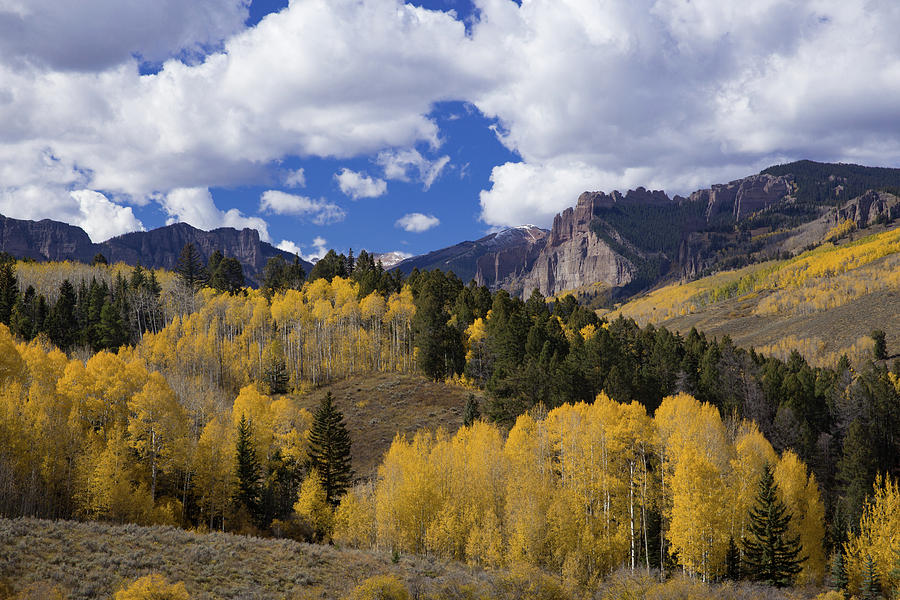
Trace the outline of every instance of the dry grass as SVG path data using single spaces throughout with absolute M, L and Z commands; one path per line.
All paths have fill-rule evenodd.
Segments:
M 366 552 L 299 543 L 287 540 L 262 539 L 222 533 L 201 534 L 167 527 L 147 527 L 23 519 L 10 520 L 0 519 L 0 576 L 16 592 L 38 582 L 58 586 L 65 591 L 70 599 L 108 598 L 124 584 L 151 573 L 160 573 L 170 582 L 182 581 L 193 599 L 233 598 L 237 599 L 318 598 L 340 598 L 367 577 L 378 574 L 393 574 L 411 590 L 434 593 L 449 585 L 482 587 L 489 577 L 459 564 L 423 557 L 402 556 L 396 564 L 388 553 Z
M 353 466 L 358 477 L 367 478 L 375 474 L 378 465 L 397 433 L 411 434 L 418 430 L 443 428 L 453 432 L 461 426 L 467 397 L 470 392 L 460 387 L 435 382 L 421 376 L 391 373 L 377 373 L 369 375 L 351 377 L 322 387 L 300 397 L 298 402 L 313 413 L 327 392 L 331 392 L 339 409 L 343 412 L 352 440 Z

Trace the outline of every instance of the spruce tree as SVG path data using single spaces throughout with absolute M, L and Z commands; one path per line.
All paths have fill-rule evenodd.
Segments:
M 832 590 L 839 592 L 845 595 L 849 582 L 843 557 L 843 552 L 837 551 L 832 559 L 831 570 L 831 586 Z
M 860 600 L 880 600 L 884 597 L 881 594 L 881 588 L 876 569 L 876 565 L 871 555 L 867 555 L 862 575 L 863 577 L 860 587 Z
M 730 580 L 735 581 L 739 580 L 741 576 L 741 568 L 739 551 L 733 537 L 729 536 L 729 544 L 726 555 L 726 572 L 725 577 Z
M 745 573 L 751 579 L 779 587 L 785 587 L 791 585 L 795 576 L 800 572 L 802 563 L 805 558 L 800 557 L 801 546 L 798 537 L 790 538 L 787 533 L 791 515 L 784 504 L 777 496 L 777 490 L 771 465 L 766 464 L 758 489 L 755 506 L 750 510 L 749 535 L 743 540 L 744 556 L 742 565 Z
M 252 423 L 243 414 L 238 425 L 238 437 L 236 447 L 236 468 L 237 490 L 234 499 L 239 508 L 244 507 L 253 520 L 258 521 L 261 507 L 262 477 L 261 466 L 254 447 L 252 437 Z
M 351 467 L 351 440 L 344 423 L 342 413 L 334 406 L 332 395 L 329 391 L 314 414 L 314 420 L 309 433 L 309 446 L 308 450 L 309 468 L 317 471 L 328 502 L 336 506 L 350 484 L 353 473 Z
M 471 426 L 474 422 L 480 418 L 479 404 L 474 394 L 470 393 L 468 396 L 464 412 L 464 419 L 463 424 L 467 427 Z
M 885 332 L 882 330 L 875 330 L 871 332 L 871 336 L 874 342 L 873 353 L 873 357 L 877 360 L 882 360 L 887 358 Z
M 175 272 L 186 286 L 195 291 L 199 290 L 207 280 L 207 273 L 200 255 L 194 244 L 188 243 L 183 248 L 180 254 L 175 268 Z

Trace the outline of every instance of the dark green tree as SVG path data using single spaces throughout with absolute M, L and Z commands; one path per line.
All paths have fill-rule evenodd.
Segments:
M 839 549 L 834 555 L 832 559 L 830 577 L 831 575 L 831 586 L 832 590 L 839 592 L 845 595 L 845 597 L 849 582 L 848 576 L 844 562 L 843 554 Z
M 308 458 L 309 468 L 316 470 L 326 494 L 327 501 L 336 506 L 350 484 L 353 473 L 351 466 L 351 440 L 343 420 L 343 414 L 334 406 L 332 394 L 328 392 L 315 413 L 309 436 Z
M 234 500 L 239 509 L 244 508 L 252 519 L 258 523 L 261 510 L 262 488 L 262 469 L 252 439 L 252 423 L 243 414 L 237 429 L 238 437 L 236 447 L 236 469 L 237 489 Z
M 15 304 L 19 294 L 18 282 L 15 272 L 15 263 L 11 260 L 5 260 L 0 263 L 0 322 L 9 325 L 12 314 L 12 310 Z
M 203 263 L 202 257 L 196 247 L 192 243 L 188 243 L 183 248 L 180 254 L 175 267 L 175 271 L 183 283 L 191 289 L 195 291 L 199 290 L 207 281 L 208 275 Z
M 108 265 L 108 260 L 103 254 L 98 252 L 93 258 L 91 264 L 92 266 L 103 265 Z
M 729 545 L 726 553 L 725 562 L 725 566 L 726 570 L 725 577 L 730 580 L 735 581 L 739 580 L 741 576 L 741 560 L 739 550 L 735 542 L 733 537 L 729 537 Z
M 790 538 L 787 534 L 791 516 L 784 504 L 778 497 L 772 467 L 767 464 L 760 480 L 755 505 L 750 511 L 749 534 L 743 541 L 744 557 L 742 564 L 744 573 L 753 580 L 779 587 L 785 587 L 791 585 L 795 576 L 800 572 L 804 558 L 800 556 L 801 546 L 798 537 Z
M 76 318 L 76 308 L 77 298 L 74 286 L 66 278 L 60 286 L 59 296 L 50 313 L 48 332 L 50 339 L 56 346 L 65 351 L 70 350 L 75 343 L 78 332 L 78 322 Z
M 480 413 L 479 404 L 474 394 L 470 393 L 468 396 L 465 407 L 464 414 L 463 424 L 467 427 L 471 426 L 474 422 L 480 418 Z
M 310 282 L 322 278 L 330 281 L 335 277 L 340 277 L 344 278 L 348 277 L 349 273 L 347 258 L 342 254 L 338 254 L 333 250 L 329 250 L 322 258 L 317 261 L 311 270 L 309 276 Z
M 264 379 L 270 394 L 284 394 L 288 392 L 289 376 L 283 350 L 279 341 L 275 340 L 272 344 L 267 355 L 264 370 Z
M 212 256 L 209 263 L 208 270 L 210 275 L 209 282 L 210 287 L 219 291 L 235 294 L 243 288 L 244 284 L 244 279 L 243 268 L 240 261 L 233 257 L 215 257 L 219 260 L 214 260 Z
M 885 334 L 884 330 L 872 330 L 871 335 L 874 342 L 873 355 L 876 360 L 883 360 L 887 358 Z
M 881 591 L 881 586 L 879 581 L 875 563 L 871 555 L 867 555 L 865 563 L 863 567 L 863 577 L 860 586 L 860 592 L 859 596 L 860 600 L 884 600 Z
M 270 298 L 276 293 L 292 289 L 299 290 L 302 286 L 306 275 L 298 256 L 294 255 L 294 262 L 289 264 L 281 254 L 268 259 L 263 271 L 261 283 L 261 289 L 265 297 Z

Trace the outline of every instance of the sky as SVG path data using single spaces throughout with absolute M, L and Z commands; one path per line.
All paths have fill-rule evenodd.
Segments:
M 894 0 L 491 0 L 191 0 L 0 0 L 0 213 L 15 218 L 60 220 L 83 227 L 94 241 L 181 221 L 201 228 L 252 227 L 274 245 L 313 259 L 329 248 L 419 254 L 509 226 L 532 224 L 545 227 L 584 190 L 625 190 L 639 186 L 683 194 L 754 173 L 770 165 L 801 159 L 900 167 L 900 4 Z

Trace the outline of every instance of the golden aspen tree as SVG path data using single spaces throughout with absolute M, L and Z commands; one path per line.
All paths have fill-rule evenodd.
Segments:
M 23 370 L 24 366 L 21 356 L 17 350 L 15 342 L 9 329 L 6 325 L 0 323 L 0 384 L 4 384 L 10 381 L 16 380 L 20 380 L 24 374 Z
M 686 393 L 664 398 L 653 419 L 659 432 L 660 452 L 662 465 L 661 482 L 664 498 L 663 513 L 670 521 L 665 537 L 670 545 L 670 554 L 677 555 L 680 563 L 688 572 L 700 574 L 705 580 L 716 574 L 723 565 L 729 537 L 728 507 L 721 500 L 721 492 L 726 486 L 731 447 L 726 440 L 724 425 L 715 407 L 701 403 Z
M 801 581 L 817 584 L 824 578 L 825 562 L 823 543 L 825 531 L 824 524 L 824 508 L 813 473 L 808 475 L 806 466 L 792 450 L 786 450 L 775 466 L 773 474 L 781 499 L 792 516 L 788 528 L 788 537 L 799 538 L 802 547 L 801 556 L 805 557 L 799 577 Z
M 883 590 L 891 590 L 900 587 L 896 565 L 900 551 L 900 483 L 888 476 L 878 475 L 874 484 L 873 495 L 866 500 L 860 521 L 858 533 L 852 535 L 844 545 L 845 563 L 851 590 L 859 590 L 863 578 L 867 559 L 871 559 L 874 563 L 876 575 Z
M 507 563 L 525 563 L 537 566 L 548 565 L 550 557 L 550 547 L 547 517 L 552 500 L 554 487 L 552 458 L 553 450 L 544 422 L 535 419 L 528 412 L 518 417 L 506 440 L 504 452 L 508 467 L 505 513 L 505 520 L 508 540 Z
M 729 478 L 728 501 L 731 511 L 730 535 L 737 545 L 745 536 L 749 518 L 749 511 L 755 504 L 759 480 L 766 464 L 775 464 L 777 456 L 771 445 L 762 434 L 755 423 L 744 420 L 737 431 L 734 443 L 734 457 L 731 462 L 731 474 Z
M 130 449 L 123 431 L 115 427 L 109 434 L 105 444 L 98 439 L 94 446 L 100 450 L 95 460 L 89 460 L 86 480 L 79 496 L 82 511 L 90 517 L 123 523 L 128 522 L 146 524 L 151 521 L 153 513 L 153 501 L 147 486 L 136 479 Z
M 334 514 L 334 522 L 333 539 L 336 544 L 357 548 L 366 548 L 375 544 L 375 521 L 374 488 L 368 484 L 361 484 L 349 490 L 342 498 Z
M 253 444 L 261 459 L 267 459 L 271 456 L 274 433 L 271 418 L 270 408 L 272 401 L 270 397 L 259 392 L 255 385 L 249 385 L 242 388 L 234 402 L 231 414 L 233 424 L 236 428 L 243 417 L 252 423 L 253 437 Z
M 331 533 L 334 517 L 331 505 L 327 501 L 325 489 L 322 485 L 318 473 L 312 469 L 300 486 L 297 500 L 293 508 L 297 515 L 313 529 L 317 540 L 327 539 Z
M 221 418 L 215 418 L 205 426 L 198 440 L 194 463 L 196 486 L 199 493 L 199 504 L 208 519 L 210 529 L 214 527 L 215 520 L 219 518 L 223 531 L 225 527 L 225 520 L 236 488 L 234 456 L 235 448 L 235 426 Z
M 148 461 L 151 474 L 151 498 L 155 501 L 156 497 L 158 474 L 161 469 L 167 469 L 180 450 L 175 445 L 184 442 L 184 438 L 187 434 L 187 420 L 183 410 L 165 379 L 159 372 L 152 372 L 143 388 L 128 401 L 128 407 L 131 413 L 127 429 L 130 436 L 130 444 L 137 452 L 139 456 Z M 181 449 L 182 456 L 186 449 Z
M 404 436 L 397 435 L 379 468 L 375 492 L 376 536 L 378 546 L 406 552 L 423 553 L 426 549 L 426 534 L 429 526 L 441 509 L 439 482 L 433 467 L 428 459 L 436 440 L 435 434 L 419 430 L 410 441 Z

